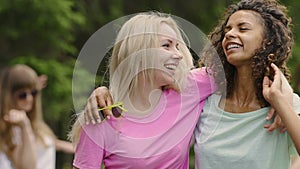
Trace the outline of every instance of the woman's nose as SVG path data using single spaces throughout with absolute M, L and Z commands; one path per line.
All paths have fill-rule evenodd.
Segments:
M 183 57 L 182 53 L 177 49 L 174 49 L 173 59 L 174 58 L 181 60 Z
M 236 34 L 232 28 L 231 30 L 225 33 L 225 38 L 228 39 L 232 39 L 232 38 L 236 37 Z

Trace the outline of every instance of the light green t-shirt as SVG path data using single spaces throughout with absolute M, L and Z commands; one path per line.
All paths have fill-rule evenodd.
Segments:
M 265 120 L 269 108 L 267 107 L 251 112 L 238 114 L 226 112 L 219 107 L 220 95 L 211 95 L 208 99 L 203 109 L 203 113 L 202 113 L 195 130 L 195 137 L 196 141 L 194 146 L 195 156 L 196 168 L 201 169 L 290 169 L 290 156 L 296 154 L 296 150 L 287 132 L 281 134 L 278 130 L 268 133 L 263 127 L 265 124 L 272 123 Z M 300 102 L 299 98 L 295 93 L 294 98 L 294 107 L 296 112 L 300 112 Z

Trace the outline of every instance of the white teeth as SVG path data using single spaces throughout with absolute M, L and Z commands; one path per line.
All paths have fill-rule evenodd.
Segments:
M 237 48 L 242 47 L 240 45 L 236 44 L 231 44 L 227 46 L 227 50 L 234 48 Z
M 177 66 L 172 64 L 167 64 L 169 65 L 165 65 L 166 68 L 171 70 L 175 70 Z

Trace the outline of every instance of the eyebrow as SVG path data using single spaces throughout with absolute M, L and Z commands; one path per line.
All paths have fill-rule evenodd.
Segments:
M 163 41 L 161 42 L 166 41 L 169 43 L 173 43 L 173 40 L 170 40 L 169 38 L 165 38 L 161 40 Z
M 242 22 L 237 25 L 239 26 L 248 25 L 252 25 L 250 23 L 246 22 Z
M 159 40 L 162 42 L 167 41 L 167 42 L 172 44 L 179 45 L 180 43 L 184 44 L 184 42 L 179 40 L 180 39 L 175 38 L 177 39 L 172 38 L 168 36 L 164 36 Z
M 173 43 L 173 40 L 168 39 L 166 40 L 170 43 Z
M 246 22 L 242 22 L 237 25 L 239 26 L 248 25 L 252 25 L 250 23 Z M 226 25 L 225 28 L 230 28 L 231 26 L 230 25 Z

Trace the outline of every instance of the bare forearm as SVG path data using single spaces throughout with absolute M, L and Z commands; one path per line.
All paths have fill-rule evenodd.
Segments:
M 73 154 L 75 151 L 73 146 L 72 143 L 62 140 L 56 139 L 55 143 L 56 147 L 57 152 L 58 151 L 62 151 L 66 153 Z
M 35 140 L 33 132 L 30 124 L 24 124 L 24 125 L 22 129 L 22 145 L 20 149 L 20 154 L 16 155 L 22 158 L 19 159 L 19 161 L 21 166 L 20 167 L 20 168 L 25 169 L 35 169 L 37 165 L 36 166 L 37 160 L 36 151 Z
M 286 126 L 287 130 L 293 141 L 299 154 L 300 152 L 300 131 L 299 133 L 300 125 L 300 119 L 296 112 L 295 112 L 290 104 L 284 99 L 278 99 L 278 101 L 272 105 L 276 109 L 276 112 L 279 114 L 283 121 Z

